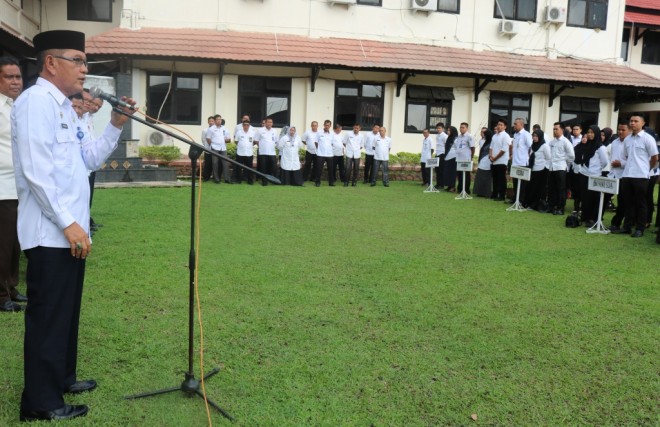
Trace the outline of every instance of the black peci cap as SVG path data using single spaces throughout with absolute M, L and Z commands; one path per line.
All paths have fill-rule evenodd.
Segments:
M 85 52 L 85 34 L 81 32 L 68 30 L 53 30 L 40 33 L 35 36 L 33 40 L 34 46 L 37 53 L 52 49 L 70 49 Z

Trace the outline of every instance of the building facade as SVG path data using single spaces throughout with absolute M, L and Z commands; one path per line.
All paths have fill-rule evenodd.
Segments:
M 286 2 L 271 0 L 191 0 L 184 2 L 145 0 L 97 0 L 90 2 L 59 0 L 44 2 L 23 0 L 23 9 L 39 10 L 39 29 L 74 28 L 88 33 L 87 56 L 94 62 L 89 73 L 116 78 L 119 95 L 131 95 L 148 115 L 173 124 L 196 136 L 209 115 L 220 113 L 231 126 L 247 113 L 255 126 L 268 115 L 278 127 L 292 123 L 302 131 L 313 121 L 331 120 L 349 128 L 356 122 L 369 129 L 372 124 L 385 124 L 393 141 L 393 151 L 419 151 L 422 130 L 439 122 L 456 125 L 468 121 L 475 136 L 482 126 L 491 126 L 500 116 L 511 120 L 519 116 L 548 130 L 555 121 L 614 127 L 621 111 L 652 106 L 660 88 L 656 67 L 636 59 L 637 52 L 624 37 L 629 28 L 625 0 L 290 0 Z M 152 131 L 144 126 L 132 126 L 132 137 L 149 145 Z M 658 115 L 651 115 L 651 126 L 658 126 Z

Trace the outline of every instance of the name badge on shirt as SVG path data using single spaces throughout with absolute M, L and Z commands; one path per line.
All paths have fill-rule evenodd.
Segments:
M 68 125 L 65 123 L 61 123 L 61 128 L 64 129 L 68 129 Z

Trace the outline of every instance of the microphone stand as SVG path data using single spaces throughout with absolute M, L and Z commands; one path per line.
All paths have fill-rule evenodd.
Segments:
M 195 377 L 193 368 L 194 352 L 194 284 L 196 259 L 195 246 L 195 231 L 196 227 L 195 208 L 195 181 L 198 159 L 203 151 L 249 171 L 266 179 L 273 184 L 281 184 L 280 180 L 271 175 L 262 173 L 225 156 L 221 155 L 194 142 L 183 138 L 153 123 L 126 113 L 115 106 L 112 110 L 136 121 L 170 136 L 189 145 L 189 157 L 191 161 L 191 171 L 192 175 L 191 186 L 190 231 L 189 270 L 188 344 L 188 369 L 185 373 L 183 382 L 178 386 L 127 396 L 126 399 L 135 399 L 159 395 L 181 390 L 189 397 L 198 396 L 204 399 L 227 419 L 234 421 L 233 417 L 214 402 L 204 396 L 200 389 L 200 382 Z M 217 367 L 204 376 L 204 381 L 218 373 L 221 370 Z

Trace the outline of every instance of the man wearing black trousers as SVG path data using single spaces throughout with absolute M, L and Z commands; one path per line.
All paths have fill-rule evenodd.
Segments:
M 69 405 L 64 402 L 64 394 L 91 391 L 97 386 L 94 380 L 78 381 L 76 376 L 79 319 L 86 258 L 91 254 L 89 198 L 88 170 L 97 170 L 115 149 L 123 125 L 129 118 L 113 112 L 109 124 L 98 139 L 87 138 L 75 121 L 75 115 L 68 97 L 80 93 L 88 70 L 85 52 L 85 34 L 73 31 L 57 30 L 40 33 L 33 38 L 40 74 L 35 84 L 17 98 L 12 115 L 12 145 L 16 185 L 19 203 L 17 226 L 19 242 L 28 259 L 26 277 L 28 300 L 25 317 L 24 364 L 24 384 L 19 417 L 21 421 L 69 419 L 86 415 L 88 411 L 87 405 Z M 135 104 L 134 100 L 123 98 L 131 105 Z
M 366 134 L 364 145 L 365 151 L 364 174 L 364 184 L 371 182 L 371 178 L 373 173 L 374 156 L 374 152 L 375 140 L 380 137 L 379 131 L 380 127 L 378 124 L 374 124 L 371 133 Z

